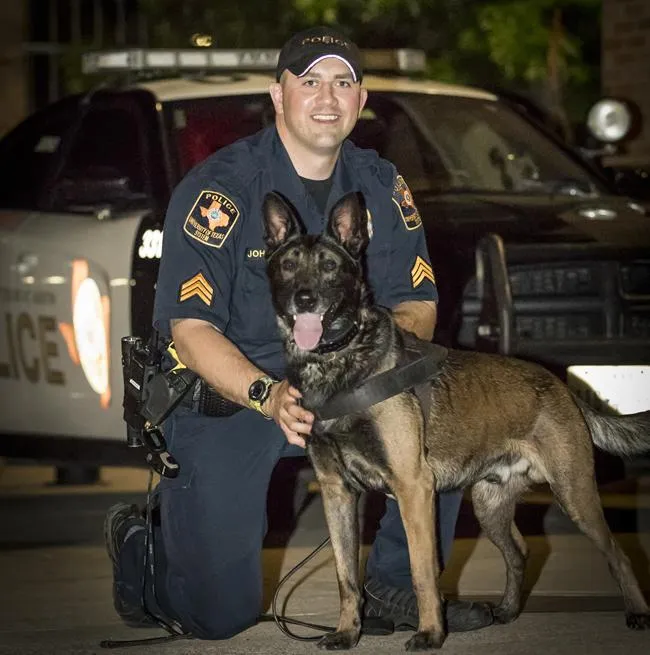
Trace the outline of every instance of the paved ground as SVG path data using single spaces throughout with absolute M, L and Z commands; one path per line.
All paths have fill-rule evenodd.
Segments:
M 3 588 L 0 616 L 0 654 L 74 654 L 107 653 L 98 646 L 102 639 L 129 639 L 159 635 L 158 631 L 135 631 L 121 625 L 112 610 L 110 568 L 100 539 L 104 509 L 118 499 L 141 501 L 146 482 L 145 472 L 132 469 L 105 469 L 102 484 L 89 488 L 60 488 L 47 483 L 54 478 L 51 469 L 20 466 L 0 467 L 0 578 Z M 526 587 L 532 590 L 523 614 L 515 623 L 461 635 L 450 635 L 442 650 L 452 655 L 547 653 L 554 655 L 647 655 L 650 651 L 650 632 L 636 633 L 626 629 L 617 590 L 600 555 L 560 512 L 549 505 L 546 494 L 530 495 L 518 516 L 531 549 Z M 503 563 L 497 550 L 478 535 L 469 505 L 464 507 L 454 557 L 442 580 L 446 594 L 489 599 L 497 597 L 503 586 Z M 608 517 L 639 576 L 646 593 L 650 597 L 650 476 L 606 488 L 603 495 Z M 289 640 L 273 623 L 263 623 L 226 642 L 179 641 L 167 644 L 132 647 L 121 652 L 137 655 L 141 653 L 253 655 L 279 653 L 294 654 L 315 652 L 315 644 Z M 333 626 L 339 608 L 331 552 L 326 548 L 296 576 L 282 595 L 288 615 Z M 281 575 L 310 552 L 326 536 L 319 496 L 315 494 L 291 535 L 278 525 L 270 536 L 264 554 L 266 592 L 269 599 Z M 362 637 L 356 652 L 380 655 L 401 652 L 410 633 L 400 633 L 387 637 Z M 372 523 L 377 510 L 366 507 L 366 523 Z

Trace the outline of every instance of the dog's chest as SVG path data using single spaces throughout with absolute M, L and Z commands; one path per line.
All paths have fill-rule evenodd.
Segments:
M 349 486 L 357 491 L 374 490 L 390 493 L 388 482 L 390 475 L 385 450 L 370 420 L 359 419 L 350 425 L 345 421 L 328 422 L 328 430 L 321 424 L 316 424 L 308 441 L 307 451 L 318 477 L 342 479 Z

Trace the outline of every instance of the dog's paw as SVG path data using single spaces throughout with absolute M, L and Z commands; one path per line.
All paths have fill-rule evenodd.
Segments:
M 643 630 L 650 629 L 650 614 L 644 613 L 626 613 L 626 624 L 628 628 L 635 630 Z
M 431 631 L 421 631 L 423 632 L 418 632 L 406 642 L 405 647 L 406 651 L 427 651 L 433 649 L 438 649 L 442 647 L 446 635 L 442 632 L 438 633 Z
M 318 643 L 318 648 L 326 650 L 348 650 L 356 646 L 360 634 L 349 631 L 345 632 L 335 632 L 325 635 Z

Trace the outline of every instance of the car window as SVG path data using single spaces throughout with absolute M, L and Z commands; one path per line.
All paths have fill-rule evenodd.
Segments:
M 170 103 L 166 108 L 166 119 L 172 138 L 178 170 L 181 176 L 214 152 L 242 138 L 253 134 L 274 121 L 274 112 L 269 95 L 233 96 L 187 100 Z
M 399 97 L 377 94 L 370 94 L 367 104 L 350 136 L 351 140 L 359 147 L 374 149 L 383 157 L 393 163 L 413 191 L 433 191 L 447 188 L 449 175 L 436 152 L 424 139 L 414 123 L 399 102 Z
M 371 148 L 393 163 L 414 191 L 437 193 L 461 192 L 593 195 L 601 185 L 590 172 L 571 158 L 551 139 L 503 103 L 481 99 L 420 93 L 370 92 L 366 107 L 349 138 L 359 147 Z M 254 95 L 178 101 L 167 105 L 166 118 L 180 177 L 218 149 L 255 132 L 274 120 L 274 112 L 268 95 Z
M 422 123 L 429 143 L 435 149 L 442 164 L 448 175 L 448 190 L 504 193 L 565 193 L 571 195 L 588 195 L 597 193 L 599 184 L 586 168 L 581 166 L 541 131 L 503 103 L 488 100 L 424 94 L 404 94 L 403 102 Z
M 137 111 L 131 109 L 128 103 L 115 102 L 90 108 L 75 134 L 55 183 L 53 205 L 59 208 L 90 204 L 94 205 L 103 203 L 124 205 L 137 204 L 149 196 L 148 178 L 143 137 L 144 132 Z
M 39 205 L 39 199 L 45 194 L 45 187 L 60 158 L 66 133 L 73 124 L 77 115 L 77 101 L 73 100 L 53 105 L 37 113 L 22 123 L 0 141 L 0 208 L 37 209 Z

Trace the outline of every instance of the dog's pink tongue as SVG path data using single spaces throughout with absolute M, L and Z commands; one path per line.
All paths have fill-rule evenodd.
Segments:
M 320 315 L 316 313 L 301 313 L 296 316 L 293 331 L 294 339 L 298 347 L 302 350 L 312 351 L 317 345 L 322 335 L 323 329 Z

